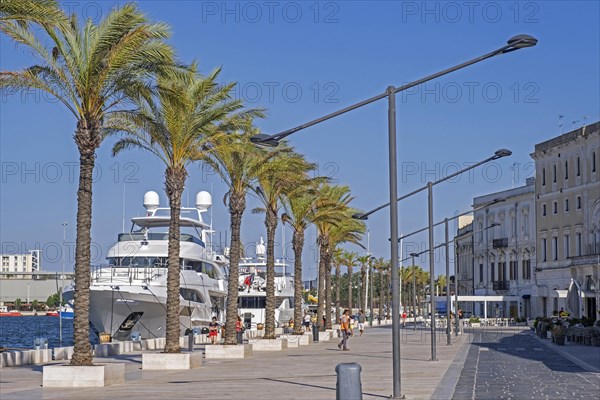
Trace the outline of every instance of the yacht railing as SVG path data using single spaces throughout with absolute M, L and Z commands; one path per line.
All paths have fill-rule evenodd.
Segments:
M 91 267 L 91 278 L 94 283 L 110 283 L 131 284 L 135 281 L 149 282 L 156 278 L 167 274 L 167 264 L 156 264 L 152 266 L 117 266 L 108 264 L 106 265 L 97 265 Z

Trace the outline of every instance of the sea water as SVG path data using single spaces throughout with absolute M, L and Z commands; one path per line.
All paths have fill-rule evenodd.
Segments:
M 29 349 L 33 348 L 35 338 L 46 338 L 48 341 L 48 348 L 60 347 L 59 334 L 60 330 L 59 328 L 60 322 L 58 317 L 42 316 L 16 316 L 14 317 L 0 317 L 0 346 L 7 348 L 22 348 Z M 73 346 L 73 319 L 62 319 L 62 346 Z

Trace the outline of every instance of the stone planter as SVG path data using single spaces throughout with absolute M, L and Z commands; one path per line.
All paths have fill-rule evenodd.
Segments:
M 252 351 L 278 351 L 282 350 L 287 349 L 288 345 L 288 341 L 281 338 L 275 339 L 252 339 L 248 342 L 252 345 Z
M 202 366 L 202 354 L 198 352 L 191 353 L 187 352 L 182 353 L 142 353 L 142 370 L 178 370 L 198 368 Z
M 481 323 L 470 323 L 471 327 L 474 328 L 479 328 L 481 327 Z
M 253 348 L 252 344 L 246 344 L 242 345 L 207 345 L 205 348 L 205 358 L 209 359 L 220 358 L 244 358 L 252 355 Z
M 43 367 L 43 387 L 102 387 L 125 382 L 125 363 L 108 363 L 89 366 L 53 365 Z

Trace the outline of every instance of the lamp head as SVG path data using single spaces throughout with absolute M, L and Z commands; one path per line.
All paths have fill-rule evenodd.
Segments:
M 515 36 L 514 36 L 507 41 L 507 44 L 510 45 L 513 49 L 517 49 L 536 46 L 538 40 L 532 36 L 524 34 L 520 34 Z
M 368 220 L 368 216 L 363 213 L 356 213 L 352 215 L 353 220 L 354 219 L 361 220 Z
M 250 141 L 255 144 L 270 147 L 277 147 L 279 144 L 279 140 L 274 137 L 271 135 L 263 134 L 261 133 L 250 137 Z
M 496 222 L 491 224 L 490 223 L 489 228 L 496 227 L 501 225 L 502 224 Z
M 419 253 L 410 253 L 410 256 L 413 257 L 418 257 L 419 255 Z
M 500 149 L 496 151 L 492 159 L 495 160 L 500 158 L 505 157 L 512 155 L 512 151 L 511 151 L 507 149 Z

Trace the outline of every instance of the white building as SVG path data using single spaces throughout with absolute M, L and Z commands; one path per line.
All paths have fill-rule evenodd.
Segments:
M 577 313 L 597 320 L 600 316 L 600 228 L 600 123 L 596 122 L 538 144 L 531 156 L 535 160 L 536 172 L 536 189 L 537 263 L 538 271 L 537 276 L 539 304 L 536 315 L 550 315 L 562 308 L 566 309 L 566 293 L 572 277 L 582 289 L 582 309 Z
M 473 286 L 474 263 L 473 242 L 473 216 L 463 216 L 459 218 L 457 234 L 455 239 L 456 263 L 457 291 L 459 296 L 470 296 L 474 295 Z M 473 314 L 474 310 L 472 301 L 465 303 L 460 303 L 460 307 L 465 314 L 469 315 Z
M 6 277 L 19 273 L 26 273 L 30 276 L 23 276 L 19 275 L 18 278 L 26 277 L 30 278 L 32 277 L 32 273 L 41 271 L 41 250 L 30 250 L 29 253 L 19 254 L 0 254 L 1 263 L 1 270 L 2 274 L 0 276 Z
M 473 291 L 475 296 L 510 296 L 510 300 L 487 302 L 487 310 L 483 310 L 483 303 L 476 303 L 474 313 L 478 315 L 486 315 L 492 317 L 535 317 L 535 277 L 534 273 L 536 268 L 535 245 L 536 226 L 535 222 L 535 178 L 528 178 L 524 186 L 474 198 L 474 219 L 472 229 L 474 233 L 472 241 L 473 251 Z

